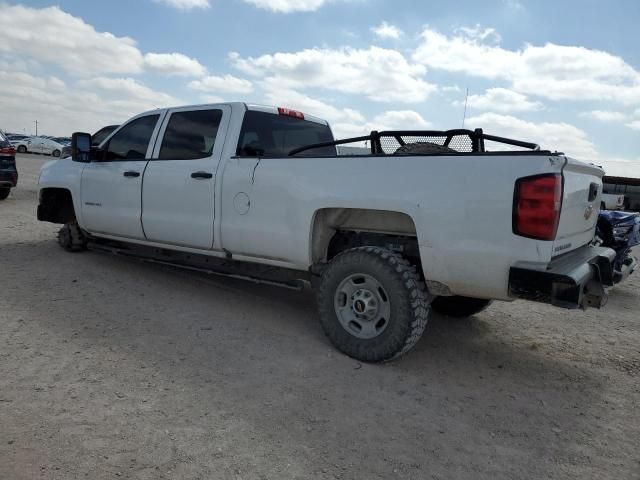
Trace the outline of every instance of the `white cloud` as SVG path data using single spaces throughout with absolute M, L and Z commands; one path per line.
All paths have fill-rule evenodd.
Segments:
M 637 104 L 640 100 L 640 73 L 620 58 L 607 52 L 575 46 L 564 46 L 548 43 L 543 46 L 527 45 L 521 50 L 510 50 L 484 42 L 481 37 L 474 37 L 464 33 L 449 37 L 428 28 L 423 31 L 421 43 L 414 53 L 413 59 L 429 67 L 491 79 L 503 79 L 511 82 L 511 89 L 524 93 L 548 98 L 554 100 L 609 100 L 624 104 Z
M 334 135 L 338 138 L 344 138 L 368 135 L 373 130 L 381 131 L 390 130 L 404 130 L 427 129 L 432 127 L 431 123 L 427 121 L 417 112 L 410 110 L 402 110 L 398 111 L 386 111 L 365 122 L 358 122 L 338 121 L 331 124 Z M 353 144 L 348 146 L 363 146 L 361 145 Z
M 204 94 L 199 97 L 201 98 L 202 102 L 207 103 L 223 103 L 226 101 L 225 98 L 217 95 L 208 94 Z
M 249 93 L 253 91 L 253 86 L 251 82 L 245 79 L 239 78 L 231 75 L 217 76 L 212 75 L 190 82 L 188 87 L 198 91 L 216 94 L 217 92 L 238 93 Z
M 184 10 L 189 10 L 197 8 L 201 8 L 201 9 L 210 7 L 210 0 L 155 0 L 156 2 L 165 4 L 169 6 Z
M 123 122 L 132 115 L 155 108 L 179 104 L 181 101 L 165 93 L 156 91 L 132 79 L 102 78 L 85 79 L 69 86 L 56 77 L 48 77 L 36 76 L 23 72 L 0 70 L 0 106 L 0 128 L 10 131 L 32 133 L 33 121 L 38 119 L 41 133 L 53 135 L 69 135 L 75 131 L 94 131 L 105 125 Z
M 640 120 L 636 120 L 626 124 L 627 126 L 628 127 L 634 130 L 636 130 L 640 131 Z
M 502 38 L 495 28 L 483 28 L 480 24 L 476 24 L 475 27 L 461 27 L 456 30 L 456 32 L 468 37 L 471 39 L 483 41 L 487 40 L 491 40 L 499 44 Z
M 544 149 L 563 151 L 569 156 L 583 160 L 592 161 L 600 157 L 595 147 L 584 131 L 572 125 L 565 123 L 546 122 L 538 123 L 528 122 L 512 116 L 489 113 L 485 113 L 478 116 L 467 119 L 467 125 L 471 128 L 483 128 L 486 133 L 537 143 Z M 495 148 L 494 145 L 486 145 L 488 149 Z
M 364 95 L 371 100 L 379 102 L 395 102 L 412 103 L 424 101 L 437 87 L 426 82 L 423 77 L 426 73 L 426 67 L 410 62 L 398 51 L 371 46 L 367 49 L 342 48 L 338 49 L 319 48 L 302 50 L 294 53 L 281 53 L 243 58 L 238 53 L 232 53 L 229 58 L 235 67 L 247 74 L 277 79 L 282 85 L 292 89 L 315 88 L 338 91 L 344 93 Z
M 426 28 L 421 35 L 421 43 L 412 55 L 414 60 L 430 67 L 453 72 L 465 73 L 491 79 L 503 78 L 508 75 L 510 68 L 518 62 L 518 53 L 487 45 L 463 35 L 454 36 L 450 38 L 434 30 Z
M 479 110 L 504 113 L 513 112 L 535 111 L 543 109 L 544 105 L 540 102 L 529 100 L 527 96 L 517 92 L 502 88 L 490 88 L 482 95 L 470 95 L 468 99 L 468 107 Z M 464 101 L 459 100 L 454 102 L 455 107 L 464 105 Z
M 604 167 L 606 175 L 626 177 L 636 178 L 640 178 L 640 157 L 635 159 L 611 157 L 607 158 L 606 157 L 596 162 Z
M 165 75 L 192 76 L 203 76 L 207 71 L 197 60 L 180 53 L 147 53 L 144 57 L 134 40 L 128 37 L 119 37 L 107 32 L 97 32 L 94 27 L 56 7 L 39 9 L 16 5 L 3 5 L 0 9 L 0 22 L 3 26 L 0 30 L 0 53 L 11 56 L 27 56 L 36 61 L 54 64 L 76 76 L 139 74 L 145 69 Z
M 375 117 L 374 118 L 372 123 L 376 125 L 375 129 L 382 130 L 394 130 L 401 129 L 405 130 L 424 129 L 432 127 L 431 123 L 426 121 L 419 113 L 411 110 L 401 110 L 399 111 L 387 111 Z
M 259 83 L 265 93 L 264 102 L 268 104 L 286 107 L 301 111 L 307 114 L 319 117 L 329 122 L 336 138 L 344 138 L 369 134 L 373 130 L 418 129 L 430 128 L 431 124 L 424 119 L 419 113 L 409 110 L 387 111 L 377 115 L 368 121 L 362 113 L 354 109 L 337 107 L 326 102 L 309 96 L 287 87 L 283 87 L 281 83 L 272 78 Z
M 581 117 L 593 119 L 602 122 L 623 122 L 627 117 L 625 113 L 614 111 L 592 110 L 594 111 L 582 112 L 580 115 Z
M 68 71 L 80 75 L 88 75 L 98 73 L 124 74 L 141 72 L 143 68 L 143 58 L 134 40 L 128 37 L 117 37 L 109 33 L 96 31 L 94 27 L 56 7 L 51 7 L 40 9 L 31 8 L 20 5 L 9 5 L 3 4 L 0 9 L 0 52 L 6 52 L 27 55 L 34 59 L 56 64 Z
M 374 34 L 380 38 L 385 39 L 399 39 L 403 35 L 403 31 L 397 27 L 388 23 L 384 20 L 380 25 L 376 27 L 372 27 L 371 30 Z
M 317 99 L 308 96 L 290 88 L 284 88 L 274 79 L 267 79 L 260 84 L 265 92 L 264 101 L 269 104 L 291 108 L 329 121 L 331 124 L 348 122 L 365 123 L 365 117 L 356 110 L 348 108 L 339 108 Z
M 175 106 L 179 101 L 171 95 L 156 91 L 140 83 L 132 78 L 121 78 L 100 77 L 78 82 L 78 85 L 85 88 L 96 89 L 106 93 L 112 93 L 116 99 L 133 99 L 137 101 L 147 102 L 148 105 L 160 108 L 170 106 Z
M 256 7 L 274 12 L 283 13 L 289 13 L 297 11 L 307 12 L 316 11 L 329 2 L 331 0 L 243 0 L 247 3 L 253 4 Z
M 169 53 L 165 54 L 149 53 L 144 56 L 145 66 L 150 70 L 170 76 L 193 76 L 198 77 L 206 74 L 206 68 L 195 59 L 180 53 Z

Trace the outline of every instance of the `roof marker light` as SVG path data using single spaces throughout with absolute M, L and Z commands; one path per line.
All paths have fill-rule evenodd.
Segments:
M 278 107 L 278 112 L 280 115 L 293 117 L 302 120 L 305 118 L 304 113 L 294 110 L 286 108 L 280 107 Z

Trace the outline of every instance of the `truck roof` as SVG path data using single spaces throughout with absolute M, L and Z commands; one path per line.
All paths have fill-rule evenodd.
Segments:
M 140 113 L 139 115 L 149 114 L 150 113 L 177 108 L 201 108 L 199 107 L 226 105 L 230 106 L 234 109 L 242 108 L 246 110 L 258 111 L 275 114 L 276 115 L 281 114 L 281 110 L 298 114 L 302 114 L 304 120 L 324 125 L 330 125 L 327 121 L 321 118 L 291 109 L 287 107 L 280 107 L 242 102 L 220 102 L 216 103 L 210 103 L 186 105 L 176 105 L 169 107 L 153 109 Z

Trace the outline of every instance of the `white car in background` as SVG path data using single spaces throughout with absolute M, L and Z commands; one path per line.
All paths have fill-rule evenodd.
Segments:
M 16 151 L 19 153 L 30 153 L 47 154 L 56 157 L 60 157 L 63 147 L 63 145 L 51 139 L 43 137 L 29 137 L 20 141 L 15 144 Z

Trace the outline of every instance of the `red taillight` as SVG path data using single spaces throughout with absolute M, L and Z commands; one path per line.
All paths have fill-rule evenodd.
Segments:
M 281 115 L 293 117 L 302 120 L 304 120 L 305 116 L 302 112 L 289 109 L 288 108 L 278 107 L 278 113 Z
M 562 176 L 558 174 L 546 174 L 523 178 L 517 180 L 515 188 L 513 219 L 513 230 L 515 234 L 531 238 L 550 241 L 555 239 L 559 222 L 562 199 Z
M 0 148 L 0 156 L 15 156 L 16 151 L 14 147 L 4 147 Z

